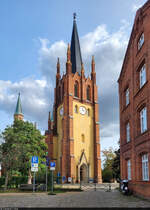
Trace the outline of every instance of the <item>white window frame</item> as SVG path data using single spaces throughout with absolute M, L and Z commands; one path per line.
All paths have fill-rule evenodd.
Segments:
M 140 72 L 140 87 L 141 89 L 146 82 L 146 65 L 144 64 L 141 69 Z
M 147 129 L 147 109 L 145 106 L 140 112 L 140 121 L 141 133 L 145 132 Z
M 142 180 L 145 181 L 149 181 L 149 165 L 148 158 L 148 154 L 147 153 L 143 155 L 142 156 Z
M 129 142 L 130 142 L 130 126 L 129 121 L 126 125 L 126 141 Z
M 138 41 L 138 50 L 140 50 L 144 43 L 144 33 L 142 33 Z
M 129 88 L 125 91 L 126 101 L 126 107 L 129 103 Z
M 130 158 L 127 162 L 127 172 L 128 180 L 131 180 L 131 162 Z

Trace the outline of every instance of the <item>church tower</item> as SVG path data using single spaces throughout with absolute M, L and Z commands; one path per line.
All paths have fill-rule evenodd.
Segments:
M 48 129 L 45 134 L 47 135 L 46 141 L 48 145 L 48 154 L 50 158 L 56 161 L 56 169 L 55 174 L 59 173 L 67 183 L 68 179 L 76 182 L 93 180 L 95 182 L 102 183 L 101 170 L 100 148 L 99 125 L 99 120 L 98 95 L 96 83 L 96 77 L 94 56 L 92 57 L 91 66 L 91 78 L 86 78 L 84 72 L 84 66 L 82 60 L 79 40 L 76 21 L 76 15 L 74 14 L 73 26 L 71 42 L 71 47 L 68 43 L 66 66 L 66 72 L 61 78 L 60 71 L 60 63 L 58 57 L 57 64 L 55 95 L 52 118 L 49 112 Z
M 22 120 L 23 120 L 23 118 L 22 108 L 21 103 L 20 94 L 19 92 L 18 97 L 16 108 L 14 115 L 14 121 L 15 119 Z

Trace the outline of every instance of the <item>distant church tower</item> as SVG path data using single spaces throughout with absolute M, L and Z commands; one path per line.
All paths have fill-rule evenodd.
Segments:
M 56 162 L 56 174 L 60 174 L 66 182 L 70 180 L 77 182 L 83 181 L 87 182 L 90 180 L 100 183 L 102 182 L 101 170 L 100 147 L 99 124 L 99 116 L 98 93 L 96 82 L 96 77 L 94 56 L 92 57 L 91 68 L 91 78 L 86 78 L 84 72 L 78 35 L 76 21 L 76 15 L 74 14 L 73 28 L 71 42 L 71 48 L 68 44 L 66 67 L 66 72 L 61 78 L 60 71 L 60 63 L 58 58 L 57 64 L 56 83 L 54 105 L 52 114 L 49 113 L 48 124 L 48 129 L 45 133 L 47 137 L 46 141 L 48 145 L 48 156 Z
M 21 103 L 20 94 L 19 92 L 18 97 L 16 108 L 14 115 L 14 121 L 15 119 L 22 120 L 23 120 L 23 118 L 22 108 Z

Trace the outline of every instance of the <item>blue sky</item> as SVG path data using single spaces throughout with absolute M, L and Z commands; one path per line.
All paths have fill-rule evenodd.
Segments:
M 110 146 L 117 147 L 117 142 L 119 139 L 119 119 L 118 90 L 117 81 L 120 71 L 135 15 L 136 11 L 147 0 L 81 0 L 60 0 L 20 0 L 1 0 L 0 3 L 0 92 L 0 130 L 3 130 L 7 124 L 13 123 L 13 116 L 16 104 L 18 91 L 22 92 L 21 93 L 22 106 L 25 119 L 33 122 L 36 121 L 39 127 L 43 132 L 47 127 L 47 123 L 48 111 L 52 108 L 53 100 L 53 92 L 56 67 L 56 60 L 59 55 L 61 66 L 61 73 L 65 71 L 66 53 L 66 47 L 71 38 L 73 19 L 73 13 L 77 12 L 77 26 L 80 39 L 82 55 L 85 67 L 85 71 L 87 75 L 90 73 L 90 67 L 91 57 L 94 53 L 96 62 L 97 82 L 99 89 L 100 117 L 101 131 L 100 129 L 101 141 L 101 145 L 102 149 Z

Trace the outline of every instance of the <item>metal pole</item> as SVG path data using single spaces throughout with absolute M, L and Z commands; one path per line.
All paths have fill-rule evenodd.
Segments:
M 34 170 L 34 174 L 33 185 L 33 192 L 35 192 L 35 172 Z
M 47 191 L 47 164 L 46 166 L 46 193 Z
M 53 169 L 52 171 L 52 194 L 53 192 Z

